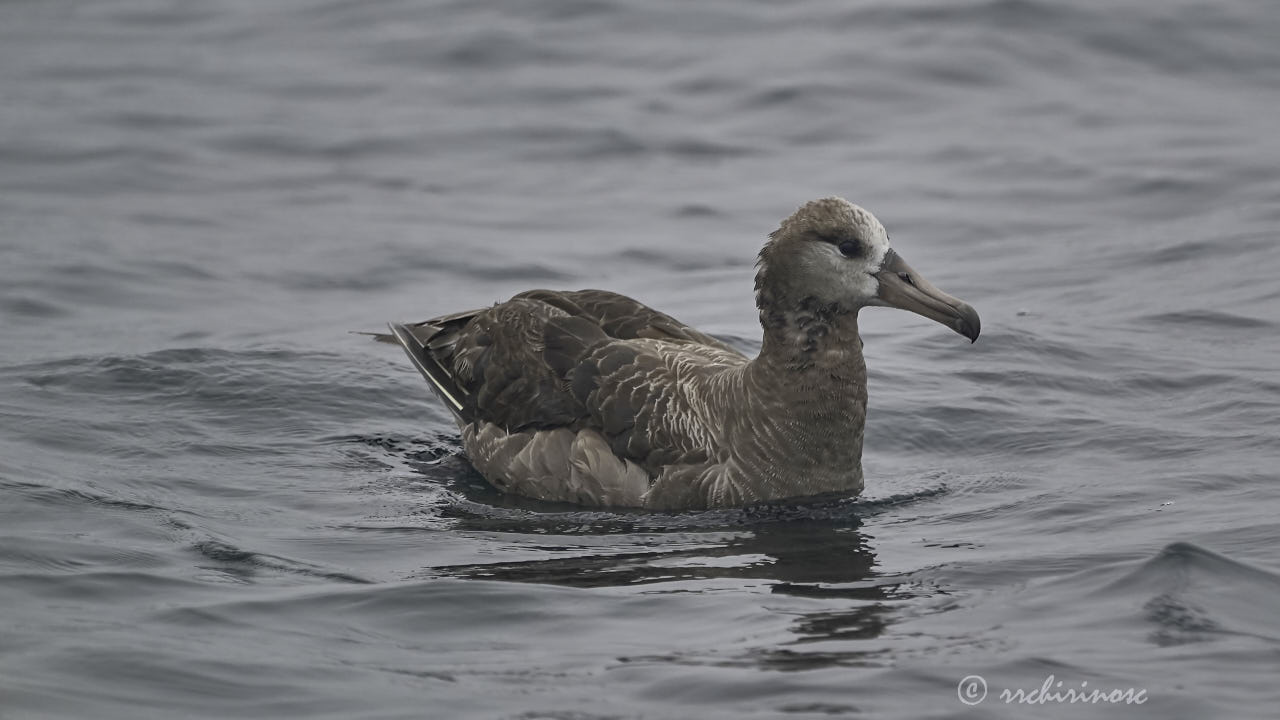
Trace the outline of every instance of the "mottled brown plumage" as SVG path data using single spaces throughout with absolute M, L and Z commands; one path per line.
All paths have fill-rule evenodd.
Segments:
M 759 357 L 751 360 L 724 343 L 625 296 L 599 290 L 525 292 L 491 308 L 445 316 L 411 326 L 392 325 L 393 335 L 458 419 L 465 448 L 475 467 L 498 488 L 530 497 L 598 506 L 625 506 L 672 510 L 734 506 L 834 492 L 856 493 L 862 489 L 861 454 L 867 395 L 856 313 L 864 306 L 890 304 L 916 311 L 976 340 L 979 319 L 970 307 L 930 286 L 889 248 L 887 234 L 871 214 L 837 197 L 809 202 L 783 223 L 761 252 L 756 287 L 764 339 Z

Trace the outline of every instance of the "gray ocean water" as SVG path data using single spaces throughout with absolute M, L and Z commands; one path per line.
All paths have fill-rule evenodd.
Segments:
M 0 17 L 0 718 L 818 718 L 1269 718 L 1280 711 L 1280 132 L 1280 5 L 1267 0 L 1141 2 L 1088 0 L 708 2 L 564 0 L 512 3 L 391 0 L 9 0 Z M 913 266 L 982 313 L 984 333 L 976 345 L 909 313 L 874 308 L 863 313 L 870 392 L 864 497 L 736 511 L 671 514 L 595 512 L 500 497 L 467 466 L 453 424 L 398 349 L 347 333 L 489 304 L 531 287 L 617 289 L 750 349 L 758 340 L 751 265 L 768 232 L 803 201 L 838 193 L 876 212 Z M 1143 703 L 1063 702 L 1054 692 L 1127 689 Z

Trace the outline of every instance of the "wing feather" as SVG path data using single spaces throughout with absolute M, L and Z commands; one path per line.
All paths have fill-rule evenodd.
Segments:
M 723 342 L 625 296 L 600 290 L 565 292 L 534 289 L 488 309 L 450 315 L 392 329 L 413 358 L 412 346 L 440 369 L 432 386 L 443 399 L 454 395 L 459 418 L 515 433 L 563 428 L 580 434 L 571 457 L 579 475 L 592 471 L 616 478 L 616 491 L 631 495 L 638 467 L 653 477 L 667 464 L 706 461 L 714 432 L 695 390 L 706 385 L 705 377 L 746 363 L 746 357 Z M 498 454 L 520 464 L 528 464 L 513 447 Z M 611 466 L 598 453 L 606 446 L 621 465 Z

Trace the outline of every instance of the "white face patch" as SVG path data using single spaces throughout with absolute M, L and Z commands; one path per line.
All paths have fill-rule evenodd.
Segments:
M 842 200 L 842 205 L 823 225 L 822 234 L 834 236 L 847 235 L 858 240 L 858 254 L 846 258 L 836 243 L 814 240 L 807 241 L 798 248 L 798 268 L 803 275 L 804 284 L 813 296 L 825 302 L 835 302 L 852 307 L 880 304 L 878 298 L 879 282 L 873 274 L 880 271 L 890 248 L 887 233 L 880 222 L 870 212 Z
M 872 266 L 871 272 L 878 272 L 890 248 L 888 235 L 882 224 L 868 211 L 856 205 L 849 205 L 853 211 L 854 223 L 858 230 L 858 236 L 865 244 L 868 263 Z

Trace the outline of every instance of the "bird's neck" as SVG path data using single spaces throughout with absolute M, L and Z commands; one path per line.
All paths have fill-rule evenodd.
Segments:
M 791 395 L 800 390 L 802 396 L 826 397 L 834 399 L 843 399 L 856 396 L 865 403 L 865 383 L 866 373 L 857 321 L 857 310 L 822 304 L 812 300 L 801 300 L 788 310 L 761 312 L 761 323 L 764 330 L 762 350 L 752 364 L 751 372 L 774 382 L 778 389 Z
M 806 492 L 791 495 L 857 490 L 862 487 L 861 456 L 867 399 L 865 366 L 858 331 L 856 310 L 845 310 L 804 301 L 786 311 L 763 313 L 764 340 L 760 354 L 745 367 L 742 375 L 743 389 L 765 411 L 750 418 L 751 427 L 738 427 L 750 441 L 739 443 L 745 464 L 768 469 L 770 487 L 757 489 L 762 497 L 800 488 Z

